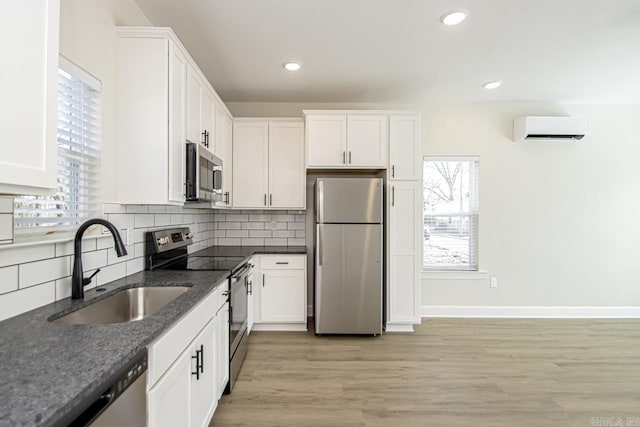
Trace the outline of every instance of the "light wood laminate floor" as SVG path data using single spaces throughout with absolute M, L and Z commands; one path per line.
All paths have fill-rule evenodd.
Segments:
M 640 320 L 479 319 L 424 319 L 414 334 L 388 334 L 378 337 L 315 337 L 311 330 L 307 333 L 255 332 L 250 334 L 249 351 L 233 393 L 222 398 L 211 426 L 577 426 L 640 426 Z

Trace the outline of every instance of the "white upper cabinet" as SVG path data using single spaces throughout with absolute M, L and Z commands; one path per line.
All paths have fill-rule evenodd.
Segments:
M 223 160 L 223 175 L 222 179 L 223 193 L 223 200 L 216 205 L 230 207 L 232 204 L 232 172 L 233 168 L 232 147 L 232 120 L 225 110 L 221 107 L 220 103 L 216 103 L 215 112 L 216 110 L 215 121 L 215 135 L 213 149 L 214 153 Z
M 266 120 L 254 119 L 241 119 L 234 122 L 233 131 L 233 206 L 239 208 L 279 208 L 304 209 L 306 182 L 304 164 L 304 139 L 303 123 L 297 119 Z
M 388 115 L 362 113 L 354 114 L 332 114 L 316 112 L 305 112 L 307 129 L 306 139 L 307 151 L 307 168 L 385 168 L 387 163 L 388 137 Z
M 307 115 L 306 121 L 307 137 L 307 166 L 311 168 L 314 167 L 326 167 L 328 166 L 341 167 L 346 165 L 346 158 L 347 122 L 346 115 Z
M 186 83 L 187 93 L 186 95 L 187 103 L 186 115 L 187 121 L 186 140 L 193 143 L 200 143 L 204 144 L 203 125 L 202 116 L 203 118 L 203 109 L 202 111 L 204 91 L 203 85 L 194 65 L 190 64 L 187 70 L 187 79 Z
M 347 118 L 347 153 L 346 157 L 347 165 L 351 167 L 377 167 L 384 168 L 386 165 L 386 154 L 388 143 L 388 131 L 387 124 L 388 120 L 387 116 L 375 115 L 349 115 Z
M 6 60 L 0 70 L 0 86 L 2 94 L 0 98 L 0 112 L 2 119 L 0 126 L 2 156 L 0 160 L 0 194 L 51 194 L 56 187 L 57 157 L 56 126 L 57 112 L 57 81 L 58 72 L 60 4 L 59 0 L 43 1 L 12 1 L 0 17 L 0 24 L 3 29 L 2 51 Z M 17 82 L 29 82 L 24 85 Z
M 304 165 L 303 122 L 269 122 L 269 207 L 302 207 L 306 204 L 304 198 L 305 192 L 306 178 Z
M 236 121 L 233 127 L 233 179 L 234 207 L 248 208 L 255 207 L 267 207 L 268 201 L 268 149 L 269 123 L 265 121 L 256 121 L 252 122 Z
M 390 122 L 389 164 L 389 178 L 392 180 L 420 180 L 422 175 L 421 170 L 422 161 L 421 150 L 421 120 L 419 115 L 390 115 Z
M 185 201 L 185 143 L 189 141 L 200 144 L 213 142 L 217 110 L 230 115 L 173 32 L 166 28 L 142 27 L 118 27 L 118 103 L 117 107 L 119 152 L 118 159 L 119 201 L 125 204 L 163 204 L 182 205 Z

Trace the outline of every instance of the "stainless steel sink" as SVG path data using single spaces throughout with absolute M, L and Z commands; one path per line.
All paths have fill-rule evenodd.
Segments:
M 80 309 L 53 320 L 54 323 L 67 324 L 103 324 L 122 323 L 140 320 L 156 313 L 163 307 L 189 289 L 189 287 L 181 286 L 149 286 L 125 289 Z

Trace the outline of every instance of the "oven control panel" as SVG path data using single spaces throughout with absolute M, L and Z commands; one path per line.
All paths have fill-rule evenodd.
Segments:
M 147 233 L 147 254 L 150 255 L 163 252 L 170 250 L 187 246 L 193 242 L 194 233 L 187 227 L 180 227 L 182 228 L 177 228 L 153 231 Z

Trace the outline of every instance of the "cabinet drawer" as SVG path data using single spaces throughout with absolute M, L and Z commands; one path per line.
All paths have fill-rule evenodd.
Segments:
M 276 269 L 280 270 L 305 269 L 305 260 L 306 256 L 302 255 L 262 255 L 261 258 L 261 262 L 260 264 L 262 269 Z
M 151 343 L 148 348 L 148 366 L 147 389 L 151 388 L 162 376 L 205 326 L 211 318 L 215 316 L 218 306 L 218 299 L 220 287 L 216 289 L 208 295 L 197 305 L 189 311 L 172 326 L 166 332 Z

